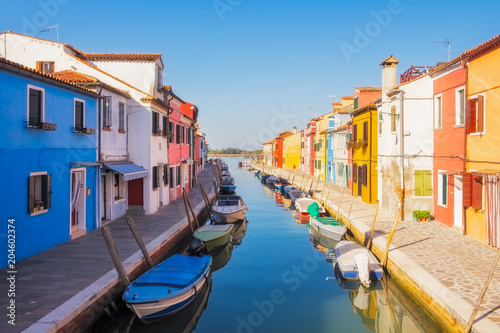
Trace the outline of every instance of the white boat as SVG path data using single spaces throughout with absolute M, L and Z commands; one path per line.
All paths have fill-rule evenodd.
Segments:
M 227 170 L 225 170 L 221 172 L 221 177 L 231 177 L 231 173 Z
M 276 177 L 272 175 L 270 176 L 266 179 L 266 183 L 269 184 L 274 184 L 279 181 L 279 178 Z
M 335 241 L 340 241 L 346 232 L 347 230 L 345 226 L 337 220 L 331 217 L 314 217 L 310 216 L 310 227 L 316 231 L 323 236 Z
M 223 223 L 232 223 L 236 222 L 245 218 L 246 211 L 248 210 L 246 205 L 243 200 L 240 196 L 232 195 L 220 195 L 215 203 L 212 207 L 212 211 L 214 215 L 219 216 Z
M 354 242 L 350 241 L 340 241 L 335 248 L 336 263 L 343 278 L 347 280 L 359 280 L 364 284 L 368 284 L 372 280 L 380 280 L 383 275 L 383 270 L 376 257 L 369 250 Z
M 323 216 L 326 214 L 326 210 L 324 208 L 318 201 L 311 198 L 300 198 L 295 200 L 294 204 L 297 210 L 297 211 L 301 218 L 308 218 L 311 216 L 310 210 L 314 209 L 318 211 L 319 216 Z M 316 215 L 317 214 L 313 214 L 311 215 Z

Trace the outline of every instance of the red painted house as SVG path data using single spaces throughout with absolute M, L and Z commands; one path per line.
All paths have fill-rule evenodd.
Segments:
M 279 168 L 283 168 L 283 139 L 289 136 L 294 133 L 287 130 L 287 131 L 280 133 L 279 134 L 277 138 L 275 140 L 275 146 L 273 152 L 273 166 Z
M 378 98 L 381 97 L 382 91 L 382 87 L 355 87 L 355 90 L 353 94 L 354 100 L 354 104 L 353 106 L 354 110 L 361 108 L 371 103 Z
M 463 181 L 463 173 L 465 169 L 466 135 L 464 123 L 465 113 L 465 102 L 467 98 L 467 72 L 461 62 L 459 60 L 447 63 L 434 71 L 430 74 L 433 81 L 434 116 L 433 147 L 434 154 L 433 177 L 434 201 L 434 218 L 448 226 L 463 230 L 464 212 L 462 191 Z

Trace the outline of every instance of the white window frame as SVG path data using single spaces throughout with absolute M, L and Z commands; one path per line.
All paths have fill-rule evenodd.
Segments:
M 465 106 L 466 102 L 465 87 L 460 87 L 462 88 L 457 88 L 455 91 L 455 127 L 463 127 L 465 124 Z M 463 95 L 464 99 L 462 107 L 463 107 L 463 119 L 461 124 L 460 122 L 460 92 L 463 92 Z
M 30 173 L 30 177 L 35 177 L 47 175 L 47 171 L 42 171 L 40 172 L 32 172 Z M 46 209 L 40 210 L 30 213 L 30 216 L 34 216 L 46 213 L 50 210 L 48 208 Z
M 484 93 L 479 93 L 481 94 L 477 94 L 470 97 L 470 99 L 475 99 L 476 101 L 476 130 L 477 128 L 477 122 L 478 116 L 477 112 L 478 109 L 477 104 L 478 104 L 477 100 L 478 96 L 483 96 L 483 130 L 482 132 L 478 132 L 478 131 L 470 133 L 470 136 L 481 136 L 485 134 L 486 130 L 486 94 Z
M 45 89 L 40 87 L 29 84 L 27 86 L 27 105 L 26 118 L 28 123 L 29 123 L 29 119 L 30 101 L 30 89 L 33 89 L 38 90 L 42 92 L 41 111 L 41 117 L 40 122 L 45 122 Z
M 449 192 L 447 195 L 447 202 L 448 203 L 444 204 L 442 202 L 443 191 L 447 191 L 447 188 L 443 190 L 442 177 L 446 175 L 444 173 L 447 171 L 445 170 L 438 170 L 438 196 L 437 205 L 443 207 L 447 208 L 448 207 L 449 197 Z M 447 178 L 447 186 L 448 188 L 449 180 L 449 175 L 446 174 Z
M 434 96 L 434 129 L 442 129 L 443 121 L 442 113 L 443 109 L 443 101 L 442 94 L 438 94 Z M 438 112 L 438 102 L 439 100 L 440 109 L 438 114 Z M 438 125 L 439 122 L 439 127 Z
M 83 104 L 83 113 L 82 128 L 85 128 L 85 108 L 86 110 L 85 100 L 80 99 L 78 98 L 74 98 L 74 104 L 73 102 L 74 110 L 74 126 L 76 129 L 76 120 L 75 116 L 76 110 L 76 102 L 82 102 Z

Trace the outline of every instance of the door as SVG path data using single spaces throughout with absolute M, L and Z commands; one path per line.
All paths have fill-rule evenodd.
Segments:
M 359 166 L 358 169 L 358 197 L 362 197 L 362 193 L 363 175 L 363 170 L 362 166 Z
M 129 181 L 128 182 L 128 200 L 129 206 L 132 205 L 142 206 L 143 204 L 143 178 L 139 178 L 141 179 L 137 179 Z
M 454 178 L 454 227 L 463 230 L 463 214 L 464 210 L 463 203 L 463 175 L 455 175 Z
M 100 197 L 101 195 L 100 206 L 100 212 L 101 220 L 106 220 L 106 176 L 102 175 L 104 176 L 101 176 L 101 190 Z
M 86 219 L 85 216 L 85 170 L 79 171 L 73 170 L 71 173 L 70 203 L 70 235 L 79 234 L 80 231 L 84 231 L 86 227 L 85 224 Z

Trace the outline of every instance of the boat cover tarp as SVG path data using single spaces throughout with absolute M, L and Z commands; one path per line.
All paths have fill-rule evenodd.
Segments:
M 330 217 L 316 217 L 316 220 L 321 223 L 325 225 L 335 225 L 333 226 L 339 225 L 343 225 L 343 224 L 334 218 Z
M 310 216 L 316 217 L 320 216 L 319 210 L 319 206 L 317 202 L 313 202 L 308 206 L 307 211 L 309 212 Z
M 210 260 L 204 257 L 189 257 L 181 255 L 175 255 L 156 266 L 146 273 L 137 279 L 134 283 L 137 286 L 156 285 L 177 287 L 178 288 L 185 288 L 191 284 L 201 275 L 209 261 Z

